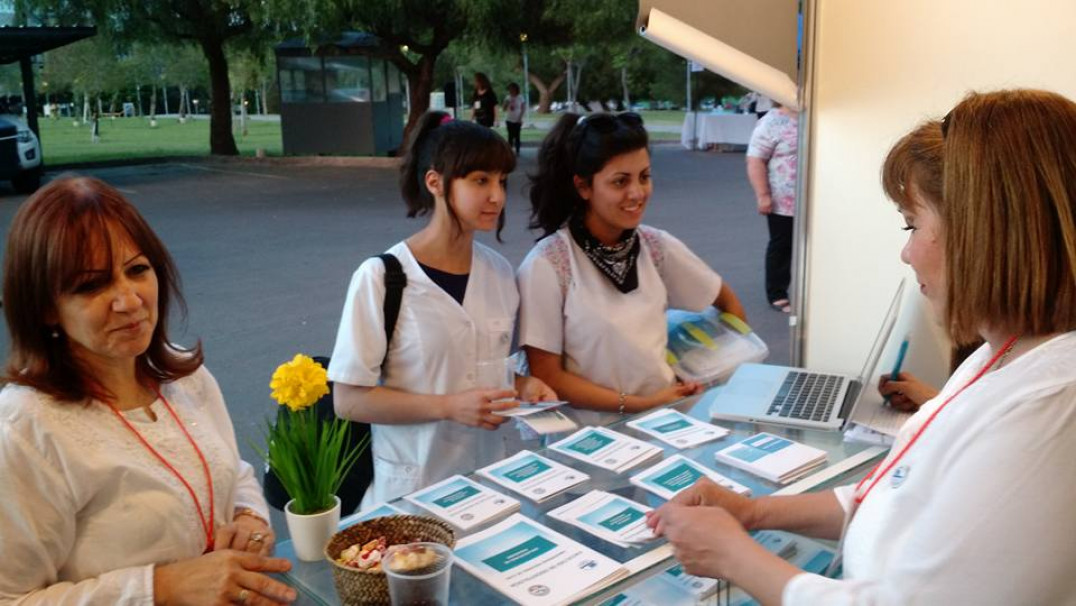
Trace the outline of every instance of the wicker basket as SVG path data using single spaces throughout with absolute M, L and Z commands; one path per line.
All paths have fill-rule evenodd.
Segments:
M 447 523 L 431 517 L 411 515 L 396 515 L 369 520 L 353 525 L 335 534 L 326 545 L 325 554 L 331 565 L 336 589 L 342 604 L 346 606 L 364 604 L 389 605 L 390 601 L 386 576 L 381 570 L 371 572 L 341 565 L 336 560 L 341 552 L 355 543 L 365 543 L 383 536 L 389 545 L 426 541 L 445 544 L 451 548 L 455 546 L 455 533 Z

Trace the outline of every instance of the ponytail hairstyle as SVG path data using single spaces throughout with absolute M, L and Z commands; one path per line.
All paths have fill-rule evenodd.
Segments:
M 578 176 L 588 183 L 614 157 L 648 147 L 648 135 L 638 114 L 626 112 L 621 114 L 597 113 L 582 117 L 571 112 L 564 115 L 545 138 L 538 153 L 538 173 L 529 175 L 532 212 L 529 228 L 542 230 L 544 238 L 563 227 L 572 215 L 585 210 L 586 204 L 576 189 L 573 177 Z
M 451 203 L 451 185 L 456 178 L 463 178 L 475 171 L 499 172 L 506 175 L 512 172 L 517 164 L 515 155 L 504 139 L 492 129 L 471 122 L 454 120 L 446 112 L 432 111 L 425 114 L 415 127 L 409 139 L 400 173 L 400 190 L 408 208 L 407 217 L 424 216 L 435 208 L 436 200 L 425 184 L 426 173 L 431 170 L 440 174 L 448 213 L 458 229 L 462 227 Z M 502 208 L 497 227 L 496 235 L 499 242 L 505 219 L 505 212 Z

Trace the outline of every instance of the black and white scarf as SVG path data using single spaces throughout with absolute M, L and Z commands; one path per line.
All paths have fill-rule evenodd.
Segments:
M 603 275 L 605 275 L 620 292 L 627 293 L 635 290 L 638 286 L 637 260 L 641 247 L 640 240 L 636 230 L 625 230 L 616 244 L 607 246 L 593 236 L 585 226 L 581 214 L 577 214 L 569 220 L 569 229 L 573 239 Z

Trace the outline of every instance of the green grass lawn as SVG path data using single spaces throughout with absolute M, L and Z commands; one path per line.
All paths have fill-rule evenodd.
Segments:
M 53 166 L 89 162 L 176 156 L 200 156 L 209 154 L 209 122 L 206 117 L 180 124 L 175 118 L 160 118 L 156 128 L 151 128 L 147 118 L 106 118 L 100 122 L 100 139 L 96 144 L 91 141 L 90 125 L 74 126 L 71 118 L 53 119 L 43 118 L 40 122 L 43 156 L 47 165 Z M 242 137 L 236 134 L 236 142 L 242 155 L 253 156 L 257 148 L 264 148 L 268 155 L 282 155 L 281 124 L 276 121 L 248 121 L 248 136 Z M 530 128 L 522 130 L 522 141 L 529 143 L 541 142 L 557 115 L 536 116 L 535 122 L 548 123 L 545 128 Z M 679 124 L 683 118 L 683 112 L 656 111 L 643 113 L 647 124 Z M 679 133 L 651 131 L 651 139 L 655 141 L 679 140 Z M 507 135 L 505 128 L 498 128 L 503 137 Z M 239 130 L 237 120 L 232 132 Z
M 209 154 L 209 119 L 188 120 L 185 124 L 179 124 L 175 118 L 160 118 L 156 128 L 151 128 L 147 118 L 106 118 L 100 122 L 100 139 L 96 144 L 91 141 L 90 125 L 73 126 L 71 118 L 51 119 L 40 119 L 42 153 L 47 165 L 172 156 L 196 156 Z M 282 154 L 281 130 L 279 122 L 261 121 L 248 121 L 248 136 L 242 137 L 236 133 L 236 142 L 242 155 L 254 155 L 256 148 L 264 148 L 269 156 Z M 233 131 L 238 131 L 238 120 Z

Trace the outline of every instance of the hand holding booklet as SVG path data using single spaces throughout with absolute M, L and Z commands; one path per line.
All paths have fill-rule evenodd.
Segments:
M 722 438 L 730 433 L 727 429 L 695 419 L 674 409 L 661 409 L 638 419 L 627 422 L 628 426 L 658 439 L 670 445 L 681 449 L 690 448 L 706 442 Z
M 482 581 L 518 603 L 539 606 L 548 606 L 571 603 L 627 576 L 629 571 L 613 560 L 556 532 L 520 515 L 516 514 L 494 526 L 460 540 L 455 548 L 456 563 Z
M 569 503 L 548 512 L 549 516 L 582 529 L 600 538 L 622 547 L 629 547 L 652 541 L 657 538 L 646 523 L 645 515 L 651 508 L 615 494 L 598 490 L 594 490 Z
M 496 518 L 518 510 L 521 506 L 518 500 L 483 486 L 460 475 L 455 475 L 431 486 L 406 496 L 405 499 L 429 511 L 438 517 L 465 531 Z
M 739 468 L 778 484 L 787 484 L 809 473 L 818 467 L 824 465 L 827 459 L 826 451 L 768 433 L 759 433 L 719 451 L 714 455 L 717 461 Z
M 623 471 L 661 454 L 662 448 L 602 427 L 586 427 L 549 446 L 554 451 L 601 468 L 616 472 Z
M 498 484 L 540 503 L 549 499 L 572 487 L 589 480 L 589 475 L 527 450 L 523 450 L 509 458 L 479 470 L 478 473 Z
M 681 455 L 673 455 L 660 463 L 644 471 L 637 474 L 630 479 L 631 483 L 651 492 L 664 499 L 670 500 L 682 491 L 690 487 L 701 477 L 707 477 L 717 484 L 740 495 L 748 496 L 751 492 L 749 488 L 732 480 L 717 472 Z

